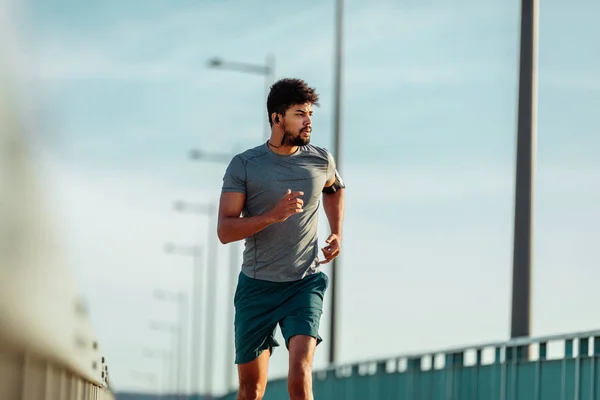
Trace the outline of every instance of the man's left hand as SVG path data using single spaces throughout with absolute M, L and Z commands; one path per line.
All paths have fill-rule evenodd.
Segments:
M 325 242 L 329 245 L 321 249 L 326 260 L 319 261 L 319 264 L 324 264 L 328 263 L 334 259 L 339 255 L 340 251 L 340 247 L 341 237 L 336 234 L 330 234 Z

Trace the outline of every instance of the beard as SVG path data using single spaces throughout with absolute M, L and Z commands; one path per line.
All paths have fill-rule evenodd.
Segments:
M 288 146 L 304 146 L 310 143 L 310 137 L 306 138 L 299 136 L 308 129 L 303 127 L 297 134 L 292 134 L 294 133 L 284 130 L 284 135 L 282 141 L 282 145 L 284 144 Z

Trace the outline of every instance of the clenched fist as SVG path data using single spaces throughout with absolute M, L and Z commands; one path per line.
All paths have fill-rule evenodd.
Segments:
M 269 212 L 270 216 L 273 218 L 274 222 L 282 222 L 292 215 L 297 214 L 303 212 L 303 200 L 297 197 L 304 195 L 303 191 L 293 192 L 289 188 L 286 193 Z

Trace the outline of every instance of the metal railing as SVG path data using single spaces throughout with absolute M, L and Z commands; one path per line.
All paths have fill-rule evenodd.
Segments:
M 431 352 L 404 355 L 340 366 L 314 372 L 313 384 L 315 399 L 326 400 L 395 400 L 399 399 L 424 400 L 469 400 L 480 399 L 503 400 L 583 400 L 600 399 L 600 330 L 534 338 L 522 338 L 501 342 L 496 342 Z M 287 391 L 287 379 L 283 377 L 269 381 L 264 400 L 283 400 L 289 398 Z M 232 400 L 236 398 L 237 391 L 220 397 L 220 400 Z

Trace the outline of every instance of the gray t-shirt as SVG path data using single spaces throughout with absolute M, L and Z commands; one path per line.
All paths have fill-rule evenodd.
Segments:
M 233 157 L 225 173 L 223 180 L 222 192 L 240 192 L 246 195 L 242 216 L 251 217 L 270 211 L 289 188 L 292 192 L 301 191 L 305 194 L 300 197 L 304 202 L 302 213 L 292 215 L 284 221 L 270 225 L 256 234 L 245 239 L 245 247 L 243 255 L 242 272 L 248 276 L 257 279 L 279 282 L 293 281 L 318 272 L 319 245 L 317 236 L 319 208 L 323 186 L 337 174 L 333 156 L 325 149 L 311 145 L 301 146 L 293 155 L 277 155 L 265 143 Z

